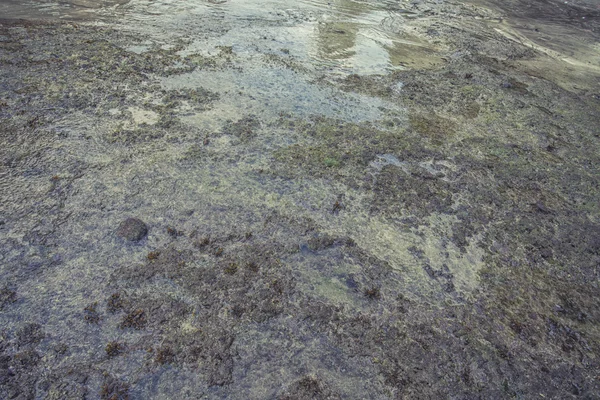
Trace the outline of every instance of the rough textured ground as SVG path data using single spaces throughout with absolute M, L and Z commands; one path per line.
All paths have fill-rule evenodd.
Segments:
M 114 2 L 97 10 L 104 23 L 77 19 L 79 12 L 58 19 L 0 20 L 0 399 L 444 399 L 600 399 L 600 132 L 599 11 L 592 2 L 514 1 L 500 5 L 425 0 L 408 2 L 242 2 Z M 146 224 L 119 228 L 130 217 Z

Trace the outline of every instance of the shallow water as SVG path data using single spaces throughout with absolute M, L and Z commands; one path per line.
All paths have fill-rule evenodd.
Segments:
M 46 1 L 32 0 L 25 1 L 15 0 L 2 0 L 0 3 L 0 14 L 1 18 L 19 19 L 35 19 L 86 20 L 100 20 L 110 15 L 114 15 L 115 11 L 128 2 L 128 0 L 74 0 L 54 1 L 50 0 Z
M 599 337 L 598 206 L 598 126 L 600 86 L 597 12 L 594 3 L 512 2 L 503 5 L 436 1 L 133 1 L 125 2 L 0 2 L 0 13 L 6 18 L 26 18 L 31 22 L 2 20 L 0 36 L 0 291 L 0 398 L 293 398 L 468 398 L 477 391 L 484 398 L 572 398 L 597 393 Z M 145 221 L 149 234 L 138 242 L 126 242 L 115 233 L 128 216 Z

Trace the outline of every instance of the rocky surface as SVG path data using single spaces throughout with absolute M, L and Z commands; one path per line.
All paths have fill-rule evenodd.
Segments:
M 437 1 L 381 2 L 260 2 L 114 2 L 85 15 L 100 15 L 102 23 L 63 11 L 55 18 L 0 21 L 0 399 L 149 399 L 154 398 L 327 399 L 511 398 L 596 399 L 600 390 L 600 299 L 598 292 L 600 258 L 598 28 L 597 12 L 590 4 L 547 1 L 494 3 Z M 521 13 L 529 4 L 541 12 Z M 140 241 L 125 247 L 122 239 Z
M 131 241 L 136 242 L 141 240 L 147 236 L 148 232 L 148 228 L 146 224 L 142 221 L 136 218 L 128 218 L 119 225 L 117 231 L 117 235 L 127 241 Z

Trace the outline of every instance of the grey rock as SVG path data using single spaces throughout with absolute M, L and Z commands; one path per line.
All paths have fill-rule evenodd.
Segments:
M 132 241 L 136 242 L 141 240 L 146 236 L 148 232 L 148 228 L 146 224 L 142 221 L 136 218 L 128 218 L 121 223 L 117 231 L 117 235 L 124 239 L 128 241 Z

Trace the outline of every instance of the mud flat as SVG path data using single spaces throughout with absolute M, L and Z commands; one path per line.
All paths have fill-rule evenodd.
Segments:
M 535 1 L 531 2 L 369 1 L 133 1 L 125 2 L 1 3 L 0 40 L 0 398 L 14 399 L 503 399 L 507 398 L 600 399 L 600 146 L 600 11 L 594 2 Z

